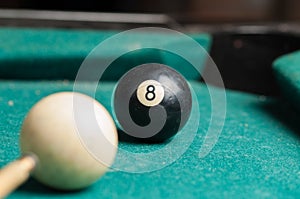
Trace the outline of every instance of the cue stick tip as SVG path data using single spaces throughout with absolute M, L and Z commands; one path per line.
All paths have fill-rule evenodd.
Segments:
M 4 167 L 0 170 L 0 198 L 4 198 L 13 191 L 26 181 L 29 177 L 32 171 L 35 169 L 38 162 L 36 155 L 32 154 L 25 154 L 20 158 L 10 163 Z

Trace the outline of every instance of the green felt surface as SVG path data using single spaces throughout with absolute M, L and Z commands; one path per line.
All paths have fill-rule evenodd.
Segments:
M 285 99 L 292 103 L 294 106 L 300 110 L 300 106 L 299 102 L 300 98 L 300 51 L 298 51 L 279 57 L 273 64 L 273 68 L 274 74 L 277 80 L 277 82 L 281 89 L 282 94 L 285 96 Z
M 137 198 L 229 198 L 233 197 L 244 198 L 299 198 L 300 194 L 300 141 L 297 115 L 289 106 L 274 98 L 254 95 L 227 90 L 227 114 L 224 128 L 216 145 L 210 153 L 204 158 L 199 158 L 199 150 L 203 141 L 210 119 L 211 110 L 210 105 L 210 98 L 205 85 L 195 82 L 191 82 L 192 87 L 197 94 L 197 98 L 199 102 L 200 118 L 200 126 L 192 144 L 184 154 L 171 165 L 160 170 L 148 173 L 137 174 L 118 171 L 111 171 L 106 174 L 96 183 L 87 189 L 77 192 L 58 192 L 47 188 L 32 180 L 28 182 L 10 196 L 9 198 Z M 0 81 L 0 111 L 1 115 L 0 126 L 0 167 L 19 156 L 18 143 L 18 138 L 20 126 L 25 115 L 32 105 L 44 96 L 54 92 L 72 90 L 73 83 L 65 81 L 41 81 L 37 82 L 7 81 Z M 111 112 L 110 100 L 114 84 L 104 83 L 97 89 L 96 98 L 106 106 Z M 155 145 L 120 142 L 120 148 L 136 152 L 139 147 L 144 153 L 146 149 L 162 147 Z M 89 93 L 90 83 L 82 83 L 87 93 Z M 156 161 L 165 161 L 158 156 Z M 213 88 L 215 92 L 219 92 L 218 88 Z M 176 152 L 170 150 L 170 154 Z
M 192 144 L 184 154 L 172 164 L 162 169 L 153 172 L 138 174 L 112 170 L 91 187 L 78 192 L 60 192 L 52 190 L 31 179 L 7 198 L 180 198 L 230 198 L 234 197 L 243 198 L 300 198 L 300 142 L 298 114 L 288 103 L 275 98 L 261 96 L 227 90 L 227 112 L 225 124 L 219 139 L 212 151 L 205 158 L 199 158 L 199 151 L 204 139 L 210 121 L 211 111 L 210 97 L 205 85 L 198 82 L 191 82 L 192 87 L 196 93 L 199 104 L 200 118 L 200 125 Z M 90 31 L 0 28 L 0 35 L 0 102 L 0 167 L 19 157 L 18 136 L 22 122 L 26 114 L 33 104 L 43 97 L 58 91 L 71 91 L 73 87 L 73 81 L 47 81 L 42 79 L 73 79 L 81 62 L 85 57 L 97 44 L 116 32 Z M 199 79 L 199 74 L 191 70 L 187 62 L 169 53 L 150 50 L 130 53 L 115 61 L 114 66 L 121 64 L 126 69 L 142 62 L 152 61 L 164 63 L 174 67 L 185 66 L 182 72 L 188 79 Z M 121 141 L 120 148 L 134 153 L 143 153 L 163 148 L 165 144 L 150 145 Z M 95 97 L 111 111 L 111 96 L 114 84 L 105 82 L 99 87 Z M 210 46 L 210 37 L 206 35 L 195 35 L 193 37 L 207 50 Z M 104 78 L 110 80 L 115 80 L 124 72 L 111 67 Z M 90 83 L 81 82 L 82 91 L 89 94 L 92 87 Z M 104 53 L 103 58 L 115 55 L 113 50 Z M 184 47 L 180 41 L 167 45 Z M 164 163 L 164 159 L 158 155 L 154 161 Z M 35 81 L 20 81 L 20 79 L 40 79 Z M 140 162 L 133 162 L 131 166 L 138 166 Z M 176 152 L 175 148 L 169 151 L 170 155 Z M 291 66 L 293 62 L 287 65 L 285 60 L 283 66 Z M 221 92 L 216 88 L 212 88 L 216 93 Z M 191 118 L 191 123 L 196 123 L 195 118 Z M 122 161 L 117 159 L 116 164 Z M 137 37 L 132 37 L 133 42 Z M 164 41 L 163 35 L 160 41 Z M 206 57 L 202 57 L 203 63 Z M 2 80 L 5 78 L 14 80 Z M 146 37 L 140 35 L 141 39 Z
M 99 44 L 106 39 L 111 37 L 118 33 L 110 31 L 74 30 L 44 29 L 5 28 L 4 28 L 0 28 L 0 78 L 11 79 L 74 79 L 82 62 L 89 53 Z M 151 42 L 174 48 L 188 48 L 189 46 L 183 39 L 163 33 L 141 32 L 133 33 L 123 37 L 121 42 L 111 42 L 110 48 L 100 53 L 98 63 L 103 60 L 113 57 L 119 57 L 108 69 L 102 78 L 105 80 L 117 80 L 127 71 L 131 68 L 140 64 L 154 62 L 168 65 L 180 71 L 187 79 L 199 79 L 199 73 L 184 59 L 169 52 L 155 49 L 145 49 L 132 51 L 122 56 L 116 55 L 117 49 L 124 49 L 128 51 L 132 48 L 138 46 L 143 47 L 144 44 Z M 209 50 L 211 41 L 210 35 L 204 34 L 195 34 L 190 36 L 201 45 L 204 49 Z M 199 60 L 198 70 L 201 70 L 205 61 L 205 54 L 191 51 L 191 56 L 199 56 Z M 121 46 L 126 42 L 132 45 Z

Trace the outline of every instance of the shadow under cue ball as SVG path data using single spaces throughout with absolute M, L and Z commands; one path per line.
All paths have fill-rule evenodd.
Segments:
M 157 142 L 161 142 L 174 136 L 186 123 L 190 115 L 192 106 L 192 101 L 191 92 L 188 83 L 182 75 L 173 69 L 165 65 L 153 63 L 140 65 L 134 68 L 129 71 L 120 79 L 114 92 L 114 112 L 122 130 L 131 136 L 146 141 Z
M 23 123 L 20 138 L 20 146 L 22 153 L 32 153 L 36 155 L 38 160 L 37 166 L 32 174 L 34 178 L 46 185 L 56 189 L 67 190 L 81 189 L 90 185 L 96 181 L 106 172 L 113 162 L 116 155 L 118 142 L 117 131 L 113 120 L 106 109 L 102 105 L 92 98 L 82 94 L 70 92 L 61 92 L 49 96 L 41 100 L 30 110 Z M 90 146 L 94 151 L 87 150 Z

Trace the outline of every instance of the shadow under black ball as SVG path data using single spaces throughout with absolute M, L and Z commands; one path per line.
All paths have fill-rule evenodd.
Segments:
M 165 65 L 152 63 L 150 64 L 144 64 L 136 67 L 127 72 L 119 81 L 114 93 L 114 108 L 115 114 L 122 130 L 130 136 L 148 141 L 161 142 L 175 135 L 186 123 L 190 115 L 192 106 L 192 101 L 191 92 L 188 84 L 184 77 L 176 71 Z

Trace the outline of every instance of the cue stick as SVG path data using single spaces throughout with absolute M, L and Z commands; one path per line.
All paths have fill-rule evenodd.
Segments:
M 26 181 L 29 177 L 31 173 L 34 169 L 35 168 L 37 163 L 36 158 L 32 155 L 26 155 L 15 161 L 10 163 L 2 169 L 0 171 L 0 199 L 4 198 L 13 191 Z

